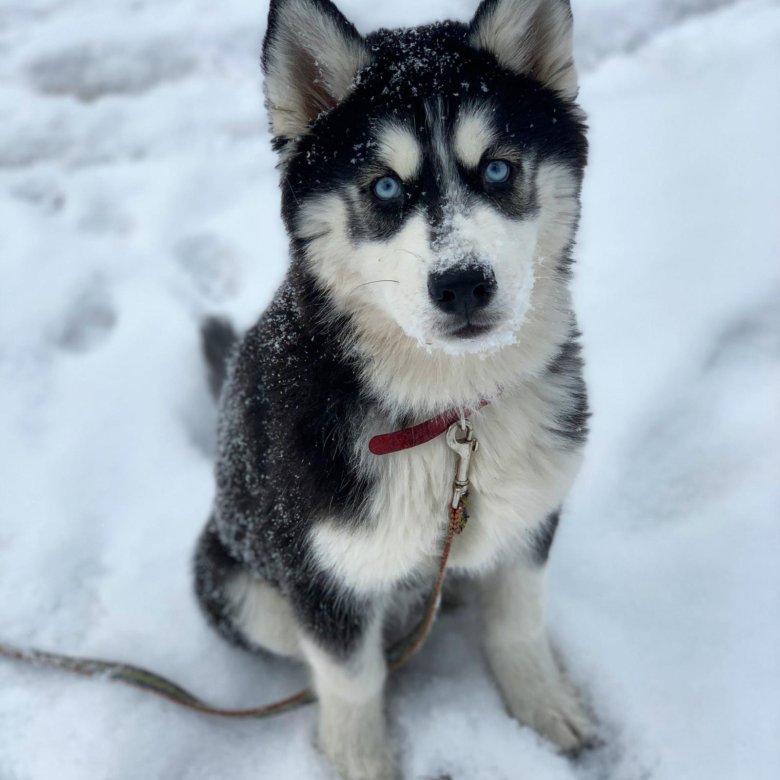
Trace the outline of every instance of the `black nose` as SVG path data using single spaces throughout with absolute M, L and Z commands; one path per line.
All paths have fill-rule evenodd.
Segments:
M 491 300 L 496 290 L 496 281 L 492 273 L 481 267 L 468 267 L 462 269 L 446 271 L 442 273 L 430 275 L 428 283 L 429 295 L 439 309 L 448 313 L 463 314 L 467 319 L 476 310 L 486 307 Z

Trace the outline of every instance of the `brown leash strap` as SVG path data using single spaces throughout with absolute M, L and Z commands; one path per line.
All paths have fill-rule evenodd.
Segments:
M 248 709 L 225 709 L 208 704 L 168 679 L 140 667 L 114 662 L 74 657 L 32 649 L 24 650 L 0 643 L 0 657 L 42 668 L 47 668 L 124 684 L 140 690 L 147 691 L 185 708 L 208 715 L 237 719 L 263 718 L 282 714 L 314 702 L 317 698 L 313 691 L 307 688 L 289 697 L 260 707 Z M 439 604 L 454 535 L 461 532 L 452 510 L 444 547 L 441 554 L 437 576 L 422 619 L 409 635 L 391 648 L 388 653 L 388 664 L 390 671 L 395 671 L 407 663 L 421 647 L 431 630 Z

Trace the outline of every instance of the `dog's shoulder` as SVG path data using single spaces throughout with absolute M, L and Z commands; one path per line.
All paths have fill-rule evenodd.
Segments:
M 312 519 L 327 509 L 346 516 L 363 501 L 371 479 L 354 460 L 355 440 L 372 405 L 365 397 L 356 366 L 348 353 L 348 324 L 327 321 L 320 307 L 322 299 L 291 273 L 258 323 L 248 331 L 235 351 L 221 402 L 217 470 L 219 523 L 223 526 L 241 526 L 248 536 L 262 535 L 268 527 L 294 533 L 300 544 Z

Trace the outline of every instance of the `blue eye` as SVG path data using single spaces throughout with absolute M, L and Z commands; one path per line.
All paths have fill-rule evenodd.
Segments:
M 389 201 L 398 198 L 402 193 L 402 187 L 398 180 L 391 176 L 384 176 L 373 183 L 373 192 L 376 197 L 383 201 Z
M 497 184 L 504 183 L 509 179 L 511 171 L 509 164 L 502 160 L 492 160 L 485 166 L 483 175 L 486 182 L 492 184 Z

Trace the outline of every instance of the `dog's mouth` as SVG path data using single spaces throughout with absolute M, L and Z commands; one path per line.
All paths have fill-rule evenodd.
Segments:
M 505 325 L 502 319 L 487 319 L 472 321 L 461 319 L 454 323 L 449 323 L 449 327 L 442 325 L 436 336 L 432 336 L 426 341 L 429 347 L 437 346 L 447 354 L 458 355 L 492 352 L 505 346 L 513 341 L 514 335 L 505 331 Z
M 476 323 L 468 322 L 444 334 L 446 337 L 461 340 L 466 340 L 478 338 L 487 334 L 493 330 L 494 325 L 487 323 Z

